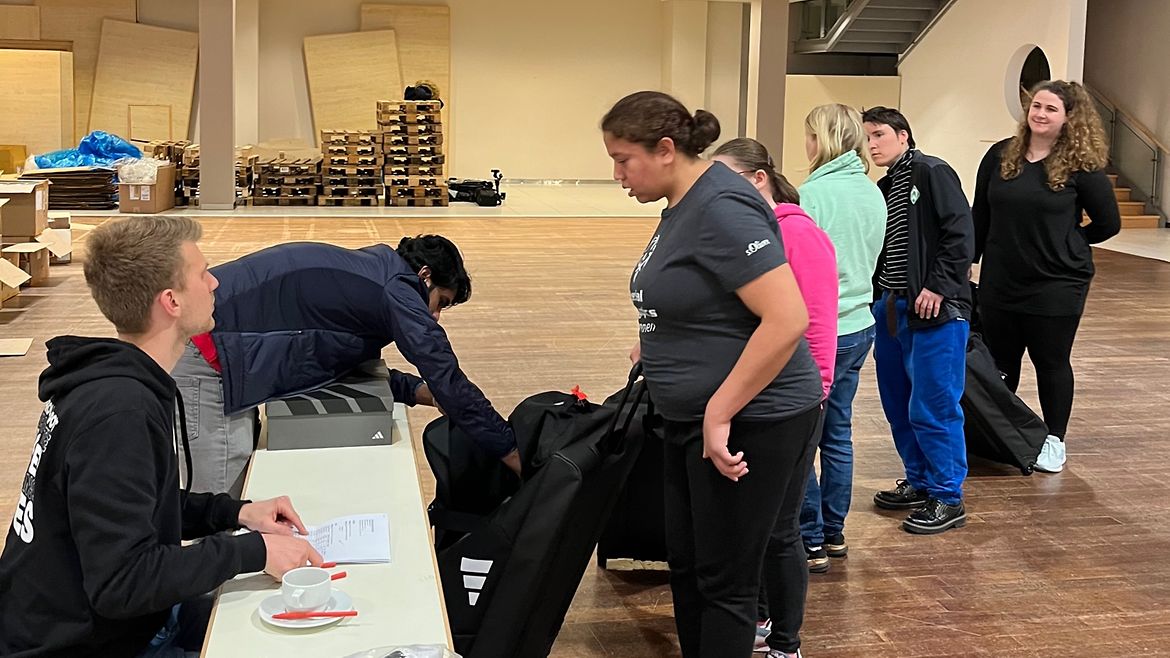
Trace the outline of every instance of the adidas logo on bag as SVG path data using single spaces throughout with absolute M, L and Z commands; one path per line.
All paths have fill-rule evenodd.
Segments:
M 469 605 L 475 606 L 486 581 L 487 576 L 493 564 L 492 560 L 480 560 L 463 557 L 461 561 L 461 570 L 465 587 L 468 592 Z
M 372 441 L 382 441 L 386 439 L 384 435 L 379 429 L 371 438 Z

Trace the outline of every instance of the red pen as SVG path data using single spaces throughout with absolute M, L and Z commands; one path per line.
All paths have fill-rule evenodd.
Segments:
M 300 620 L 318 618 L 328 618 L 355 617 L 359 613 L 355 610 L 350 610 L 346 611 L 323 611 L 285 612 L 272 615 L 272 618 L 276 620 Z

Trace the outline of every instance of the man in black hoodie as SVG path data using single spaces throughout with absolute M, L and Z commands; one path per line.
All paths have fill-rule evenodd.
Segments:
M 45 404 L 15 514 L 0 561 L 0 655 L 37 656 L 69 655 L 134 656 L 171 647 L 198 651 L 201 635 L 189 646 L 174 645 L 178 633 L 172 608 L 207 594 L 239 573 L 265 571 L 277 578 L 293 567 L 321 563 L 321 557 L 303 540 L 292 537 L 292 529 L 305 530 L 287 497 L 256 503 L 189 491 L 190 464 L 181 475 L 176 455 L 179 443 L 187 440 L 175 383 L 168 374 L 191 335 L 211 329 L 215 282 L 196 244 L 202 227 L 188 218 L 159 216 L 113 221 L 90 233 L 85 274 L 95 302 L 117 329 L 118 339 L 59 337 L 48 342 L 49 367 L 41 374 L 39 396 Z M 242 527 L 258 531 L 235 536 L 221 532 Z M 181 540 L 198 538 L 203 541 L 183 547 Z

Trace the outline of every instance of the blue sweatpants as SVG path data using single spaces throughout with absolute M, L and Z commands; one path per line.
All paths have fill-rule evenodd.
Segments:
M 956 319 L 930 328 L 912 329 L 907 326 L 908 298 L 896 296 L 895 307 L 897 333 L 892 337 L 887 329 L 887 291 L 874 306 L 877 329 L 874 349 L 878 387 L 883 408 L 891 429 L 895 445 L 904 463 L 906 478 L 910 485 L 951 506 L 962 501 L 962 485 L 968 470 L 963 426 L 964 418 L 960 403 L 965 381 L 965 357 L 969 326 L 965 319 Z

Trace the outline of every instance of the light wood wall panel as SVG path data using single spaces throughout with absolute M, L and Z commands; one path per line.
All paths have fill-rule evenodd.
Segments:
M 322 130 L 376 130 L 377 101 L 392 96 L 391 90 L 397 89 L 400 96 L 403 85 L 399 63 L 396 33 L 393 29 L 363 32 L 325 35 L 306 37 L 303 43 L 305 64 L 316 140 Z
M 127 139 L 143 141 L 158 140 L 174 140 L 173 114 L 171 105 L 149 104 L 134 104 L 128 106 L 128 126 L 126 135 Z
M 107 19 L 103 23 L 101 44 L 95 75 L 90 122 L 90 130 L 104 130 L 127 138 L 130 124 L 130 106 L 170 106 L 170 134 L 180 140 L 188 136 L 198 56 L 198 33 Z
M 15 5 L 0 5 L 0 39 L 18 39 L 37 40 L 41 39 L 40 20 L 40 10 L 37 6 Z
M 106 18 L 118 19 L 132 22 L 137 20 L 137 0 L 34 0 L 41 14 L 41 39 L 73 41 L 74 67 L 75 136 L 78 140 L 87 134 L 94 77 L 101 35 L 102 21 Z
M 446 140 L 444 147 L 450 163 L 454 158 L 452 112 L 448 109 L 453 101 L 451 77 L 451 27 L 449 6 L 361 4 L 361 31 L 395 29 L 398 42 L 398 53 L 402 76 L 403 88 L 421 80 L 429 80 L 438 85 L 442 99 L 447 103 L 442 112 Z M 401 98 L 402 88 L 390 98 Z
M 25 145 L 29 154 L 37 154 L 74 146 L 74 106 L 73 53 L 43 50 L 0 50 L 0 144 L 12 144 Z

